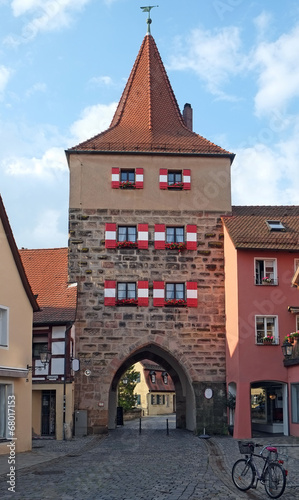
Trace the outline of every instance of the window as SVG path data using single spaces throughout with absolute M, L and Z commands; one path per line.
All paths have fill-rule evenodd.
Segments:
M 157 405 L 160 405 L 161 403 L 161 395 L 157 395 L 156 398 L 157 401 L 156 402 Z
M 185 287 L 183 283 L 166 283 L 166 301 L 173 300 L 184 300 L 185 298 Z
M 141 379 L 140 372 L 137 372 L 136 378 L 135 381 L 136 383 L 140 383 Z
M 184 227 L 167 227 L 166 230 L 166 243 L 180 243 L 184 242 Z
M 136 243 L 137 241 L 137 234 L 136 227 L 134 226 L 119 226 L 118 229 L 118 242 L 123 244 L 128 243 Z M 121 245 L 116 245 L 119 246 Z
M 136 300 L 136 283 L 118 283 L 117 286 L 117 299 L 120 300 Z
M 268 284 L 275 285 L 277 284 L 276 269 L 276 259 L 255 259 L 255 284 L 258 285 Z
M 32 350 L 33 354 L 33 358 L 37 358 L 40 359 L 40 353 L 48 349 L 48 338 L 45 336 L 41 337 L 35 336 L 33 338 L 33 346 Z
M 168 171 L 168 187 L 175 187 L 181 189 L 183 188 L 182 173 L 182 171 Z
M 297 315 L 296 318 L 296 331 L 299 331 L 299 315 Z
M 0 440 L 4 440 L 8 438 L 9 437 L 8 432 L 8 404 L 12 398 L 12 384 L 0 384 Z
M 281 222 L 282 221 L 276 220 L 267 220 L 266 222 L 271 232 L 272 231 L 285 231 L 285 227 L 284 226 Z
M 164 372 L 162 373 L 163 381 L 165 385 L 168 384 L 168 373 L 166 372 Z
M 0 306 L 0 346 L 3 347 L 8 347 L 8 308 L 6 308 L 2 306 Z
M 142 395 L 138 394 L 136 396 L 136 405 L 141 405 L 141 396 Z
M 135 185 L 135 170 L 121 170 L 120 175 L 120 187 L 130 187 L 134 185 Z
M 299 384 L 291 384 L 291 405 L 292 419 L 292 423 L 299 423 Z
M 155 405 L 155 395 L 151 394 L 151 404 L 154 405 Z
M 277 325 L 277 316 L 256 316 L 256 344 L 264 344 L 264 337 L 273 337 L 273 344 L 277 344 L 278 340 Z

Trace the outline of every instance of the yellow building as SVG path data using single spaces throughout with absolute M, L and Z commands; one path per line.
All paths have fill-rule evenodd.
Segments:
M 31 450 L 32 436 L 32 420 L 31 415 L 32 387 L 31 376 L 27 368 L 31 364 L 32 348 L 32 334 L 33 312 L 37 312 L 39 308 L 28 282 L 18 251 L 3 203 L 0 196 L 0 274 L 1 278 L 0 285 L 0 454 L 9 454 L 13 461 L 16 452 Z
M 142 410 L 142 416 L 148 415 L 150 416 L 168 414 L 175 412 L 175 386 L 170 376 L 163 368 L 153 361 L 148 360 L 144 360 L 134 365 L 134 370 L 139 373 L 138 381 L 134 391 L 137 398 L 136 407 Z

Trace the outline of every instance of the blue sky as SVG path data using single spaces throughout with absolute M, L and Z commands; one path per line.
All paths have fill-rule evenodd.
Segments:
M 108 127 L 146 32 L 146 15 L 139 7 L 149 4 L 141 0 L 0 0 L 0 190 L 18 247 L 41 248 L 67 246 L 69 178 L 64 150 L 100 132 Z M 180 107 L 189 102 L 193 107 L 194 131 L 237 155 L 232 167 L 232 202 L 236 205 L 299 205 L 299 105 L 299 0 L 187 0 L 160 0 L 152 11 L 152 31 Z

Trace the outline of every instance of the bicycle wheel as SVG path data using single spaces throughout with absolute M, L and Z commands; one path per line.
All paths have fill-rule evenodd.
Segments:
M 276 463 L 270 463 L 267 468 L 265 472 L 264 481 L 265 490 L 269 497 L 274 498 L 279 498 L 283 493 L 285 489 L 286 483 L 286 476 L 284 468 L 280 464 Z
M 236 461 L 233 467 L 232 472 L 232 478 L 233 482 L 238 489 L 242 491 L 246 491 L 252 487 L 254 482 L 255 476 L 255 471 L 253 465 L 248 460 L 244 459 L 239 459 L 241 460 Z

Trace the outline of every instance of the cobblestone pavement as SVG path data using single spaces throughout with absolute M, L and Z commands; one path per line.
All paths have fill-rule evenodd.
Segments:
M 44 441 L 35 441 L 33 454 L 39 452 L 40 462 L 26 468 L 26 457 L 30 458 L 31 454 L 20 454 L 23 464 L 16 472 L 16 493 L 8 491 L 7 477 L 3 468 L 3 457 L 1 457 L 0 468 L 0 499 L 31 500 L 199 500 L 229 499 L 234 500 L 267 498 L 264 487 L 259 484 L 258 489 L 243 493 L 236 489 L 231 480 L 231 468 L 234 461 L 240 457 L 236 440 L 229 437 L 200 438 L 187 431 L 174 429 L 174 419 L 169 417 L 169 435 L 166 431 L 165 419 L 142 419 L 142 431 L 139 433 L 139 421 L 131 422 L 110 432 L 107 437 L 91 437 L 75 439 L 70 442 Z M 299 463 L 297 441 L 291 442 L 292 438 L 278 438 L 285 443 L 294 444 L 294 457 L 289 460 L 288 468 L 294 470 L 293 478 L 296 478 Z M 294 485 L 288 486 L 282 498 L 286 500 L 299 498 L 299 482 L 298 487 Z

